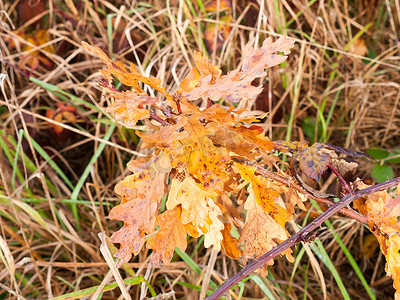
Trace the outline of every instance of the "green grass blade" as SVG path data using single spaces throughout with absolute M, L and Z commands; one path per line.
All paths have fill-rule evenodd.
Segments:
M 93 294 L 98 290 L 99 286 L 94 286 L 89 288 L 70 293 L 60 296 L 51 298 L 48 300 L 56 300 L 69 299 L 67 300 L 80 299 L 86 297 Z M 138 276 L 138 277 L 126 279 L 123 282 L 124 284 L 129 285 L 137 285 L 145 281 L 143 276 Z M 118 283 L 112 283 L 112 284 L 105 285 L 101 292 L 105 292 L 113 290 L 118 287 Z
M 39 154 L 54 170 L 66 184 L 71 190 L 75 187 L 73 185 L 68 178 L 61 169 L 40 145 L 31 137 L 30 136 L 30 141 L 35 150 L 39 153 Z M 22 134 L 28 139 L 28 137 L 24 130 L 23 132 L 22 130 Z
M 369 286 L 357 263 L 347 247 L 346 247 L 344 243 L 335 230 L 332 224 L 329 220 L 326 220 L 325 223 L 330 230 L 336 241 L 347 258 L 352 267 L 359 278 L 362 284 L 370 297 L 370 299 L 376 300 L 376 296 L 375 295 Z M 316 204 L 314 200 L 311 200 L 313 205 L 316 209 L 319 209 L 318 205 Z
M 9 149 L 7 145 L 1 137 L 0 138 L 0 146 L 10 163 L 10 164 L 14 166 L 15 161 L 11 153 L 11 149 Z M 25 180 L 24 176 L 23 176 L 18 168 L 17 168 L 13 169 L 13 176 L 15 176 L 14 174 L 14 170 L 16 175 L 19 179 L 22 182 L 26 181 Z M 25 189 L 29 196 L 33 198 L 33 194 L 27 186 Z M 11 186 L 15 191 L 15 182 L 11 182 Z M 1 131 L 1 136 L 4 134 L 4 131 Z
M 185 253 L 181 252 L 178 248 L 175 248 L 175 251 L 188 266 L 198 275 L 200 275 L 202 270 L 201 268 L 190 256 Z M 214 290 L 215 290 L 219 287 L 211 280 L 209 282 L 209 286 Z
M 250 279 L 259 286 L 259 287 L 264 293 L 267 297 L 267 298 L 271 300 L 275 300 L 276 299 L 260 277 L 257 275 L 253 274 L 249 276 Z
M 313 251 L 325 265 L 329 270 L 333 276 L 340 290 L 342 295 L 345 300 L 350 300 L 349 294 L 348 293 L 337 271 L 327 253 L 324 248 L 321 241 L 319 240 L 318 240 L 314 243 L 310 244 L 310 247 Z
M 82 187 L 90 173 L 90 170 L 93 164 L 96 162 L 103 151 L 106 145 L 105 143 L 101 143 L 92 157 L 89 162 L 80 178 L 78 182 L 75 186 L 71 195 L 71 199 L 72 211 L 74 216 L 77 223 L 77 227 L 80 229 L 79 221 L 79 217 L 76 203 L 72 202 L 77 200 Z M 109 128 L 105 135 L 103 139 L 107 142 L 109 140 L 117 125 L 113 124 L 109 127 Z
M 45 89 L 46 90 L 55 93 L 59 93 L 68 97 L 69 99 L 86 106 L 92 109 L 108 116 L 110 116 L 96 106 L 88 102 L 83 100 L 78 97 L 67 92 L 58 87 L 58 86 L 47 83 L 33 77 L 29 77 L 29 80 Z

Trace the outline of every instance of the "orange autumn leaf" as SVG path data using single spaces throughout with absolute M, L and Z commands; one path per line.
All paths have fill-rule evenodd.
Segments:
M 127 127 L 134 126 L 140 120 L 147 119 L 150 115 L 150 111 L 142 106 L 153 104 L 159 100 L 153 97 L 147 96 L 144 92 L 143 94 L 139 94 L 132 92 L 114 92 L 115 102 L 105 110 L 110 113 L 114 113 L 114 117 L 118 120 L 120 119 L 124 120 Z
M 222 252 L 227 256 L 234 259 L 238 259 L 242 256 L 243 252 L 238 248 L 238 243 L 239 243 L 238 239 L 235 238 L 231 236 L 230 231 L 231 233 L 231 224 L 229 223 L 224 223 L 224 228 L 221 232 L 223 237 L 223 239 L 221 243 L 222 247 Z
M 187 164 L 188 172 L 201 183 L 203 184 L 203 188 L 213 190 L 219 192 L 223 191 L 224 179 L 227 173 L 226 169 L 228 162 L 229 164 L 230 156 L 228 150 L 222 147 L 218 147 L 214 145 L 210 137 L 210 136 L 217 128 L 215 124 L 211 123 L 205 126 L 200 122 L 196 116 L 190 118 L 185 126 L 186 131 L 190 132 L 189 137 L 184 141 L 183 155 L 177 156 L 174 160 L 173 165 L 177 165 L 183 163 Z
M 285 38 L 279 38 L 276 42 L 272 42 L 271 38 L 267 38 L 264 42 L 262 47 L 255 51 L 250 44 L 247 44 L 243 52 L 243 60 L 242 71 L 236 70 L 230 72 L 226 75 L 216 77 L 210 74 L 200 79 L 198 85 L 192 91 L 181 94 L 189 100 L 195 100 L 206 96 L 214 101 L 218 101 L 224 97 L 233 102 L 238 102 L 244 99 L 255 99 L 262 90 L 262 86 L 256 87 L 252 85 L 254 79 L 265 75 L 265 69 L 279 64 L 286 60 L 287 56 L 278 54 L 276 52 L 282 52 L 289 55 L 290 49 L 294 47 L 294 42 Z
M 165 193 L 165 174 L 161 173 L 154 176 L 148 171 L 142 171 L 127 177 L 116 185 L 115 192 L 122 197 L 122 203 L 111 210 L 109 216 L 110 220 L 120 220 L 124 222 L 124 226 L 117 232 L 112 235 L 111 242 L 121 244 L 120 250 L 114 255 L 119 258 L 118 267 L 124 263 L 128 262 L 132 254 L 137 255 L 140 251 L 145 241 L 145 233 L 150 234 L 153 230 L 155 226 L 155 221 L 161 200 Z
M 131 172 L 135 173 L 143 171 L 147 171 L 150 172 L 150 176 L 154 177 L 161 173 L 168 174 L 171 170 L 171 166 L 169 156 L 166 152 L 162 151 L 157 151 L 145 157 L 140 157 L 130 161 L 127 163 L 127 167 Z
M 257 155 L 253 150 L 257 147 L 253 143 L 249 142 L 241 135 L 233 131 L 228 130 L 226 127 L 221 126 L 212 136 L 212 140 L 215 145 L 221 146 L 238 155 L 251 159 Z
M 104 75 L 113 75 L 120 81 L 124 84 L 128 86 L 133 86 L 138 81 L 142 82 L 148 85 L 161 93 L 169 99 L 172 99 L 172 95 L 168 94 L 165 89 L 161 87 L 161 80 L 157 78 L 150 78 L 143 76 L 135 70 L 133 63 L 131 66 L 131 72 L 125 72 L 121 70 L 117 69 L 104 69 L 99 71 Z
M 249 142 L 254 144 L 262 153 L 269 155 L 274 149 L 275 144 L 268 139 L 260 129 L 261 128 L 255 125 L 253 125 L 249 127 L 243 126 L 235 126 L 229 127 L 229 130 L 232 130 L 240 134 Z
M 214 104 L 204 109 L 200 109 L 198 106 L 193 104 L 185 99 L 182 99 L 181 104 L 181 109 L 183 113 L 191 114 L 195 114 L 199 117 L 203 117 L 209 122 L 216 122 L 220 125 L 234 125 L 243 122 L 248 122 L 250 118 L 251 118 L 252 122 L 258 122 L 258 117 L 240 118 L 236 117 L 235 115 L 239 114 L 245 110 L 243 109 L 238 111 L 234 111 L 232 107 L 227 110 L 221 107 L 219 103 Z
M 288 192 L 288 188 L 277 182 L 275 182 L 270 179 L 260 176 L 255 175 L 255 167 L 250 166 L 246 166 L 236 163 L 235 165 L 239 171 L 243 179 L 247 181 L 251 184 L 251 192 L 254 196 L 257 203 L 265 212 L 273 217 L 275 221 L 283 227 L 284 227 L 285 223 L 291 219 L 291 215 L 287 211 L 286 209 L 282 207 L 277 203 L 279 194 Z
M 286 208 L 289 214 L 293 214 L 295 205 L 296 205 L 301 209 L 305 211 L 307 209 L 306 208 L 303 202 L 307 201 L 307 198 L 302 194 L 293 188 L 289 188 L 287 192 L 285 194 L 285 198 L 287 201 L 285 202 Z
M 182 127 L 186 125 L 188 121 L 186 117 L 182 117 L 182 118 L 178 120 L 176 124 L 169 126 L 163 126 L 159 128 L 159 130 L 154 133 L 144 133 L 137 131 L 136 134 L 140 137 L 146 142 L 148 147 L 155 147 L 159 149 L 162 149 L 166 151 L 171 151 L 182 145 L 182 140 L 186 139 L 189 135 L 189 133 L 185 131 L 181 131 Z
M 146 245 L 148 249 L 153 249 L 153 254 L 152 252 L 151 259 L 152 263 L 156 266 L 162 263 L 167 264 L 171 261 L 176 246 L 180 251 L 185 252 L 187 244 L 186 239 L 186 231 L 180 219 L 180 212 L 178 208 L 171 209 L 173 210 L 168 210 L 158 216 L 157 216 L 155 225 L 160 227 L 156 235 L 149 239 Z
M 108 69 L 103 69 L 99 71 L 107 78 L 111 79 L 110 75 L 114 75 L 119 81 L 128 86 L 132 86 L 135 90 L 136 93 L 141 94 L 144 92 L 140 87 L 138 81 L 142 82 L 148 85 L 161 93 L 169 99 L 172 99 L 172 95 L 168 94 L 165 89 L 161 87 L 161 80 L 157 78 L 150 78 L 143 76 L 138 72 L 133 64 L 130 65 L 130 71 L 127 70 L 121 62 L 114 62 L 98 47 L 92 46 L 85 42 L 82 42 L 82 44 L 87 51 L 91 54 L 99 58 L 107 65 Z
M 256 50 L 254 50 L 250 43 L 247 44 L 243 52 L 242 61 L 242 68 L 243 76 L 250 76 L 259 77 L 266 76 L 265 69 L 275 66 L 283 62 L 287 59 L 287 55 L 294 46 L 294 41 L 286 38 L 287 37 L 280 37 L 277 41 L 273 42 L 271 38 L 267 38 L 263 43 L 262 47 Z M 278 54 L 279 51 L 285 54 L 285 55 Z
M 212 1 L 208 1 L 204 6 L 207 12 L 214 12 L 218 11 L 220 12 L 225 10 L 229 10 L 228 11 L 232 9 L 232 5 L 231 0 L 210 0 Z
M 179 88 L 176 93 L 189 92 L 198 84 L 199 79 L 199 75 L 200 75 L 197 69 L 195 68 L 193 68 L 183 80 L 180 84 Z
M 23 69 L 27 66 L 33 70 L 37 68 L 40 63 L 47 68 L 51 67 L 52 63 L 49 57 L 46 56 L 45 51 L 51 54 L 55 53 L 54 49 L 52 45 L 41 46 L 50 42 L 50 35 L 47 30 L 41 29 L 31 33 L 27 33 L 19 31 L 14 32 L 16 35 L 25 40 L 25 42 L 21 42 L 19 39 L 6 37 L 4 40 L 9 43 L 9 48 L 16 48 L 22 52 L 24 52 L 24 54 L 21 58 L 18 63 L 18 68 Z M 42 49 L 43 51 L 38 50 Z
M 354 203 L 354 207 L 367 217 L 368 222 L 373 233 L 379 242 L 381 251 L 385 255 L 386 261 L 385 270 L 388 276 L 391 276 L 393 280 L 393 285 L 396 290 L 395 299 L 400 299 L 400 223 L 399 219 L 400 215 L 400 183 L 397 188 L 397 197 L 393 198 L 390 194 L 385 191 L 378 192 L 357 200 Z M 369 186 L 361 182 L 357 182 L 357 189 L 362 189 Z
M 46 117 L 54 120 L 61 123 L 70 123 L 75 122 L 77 121 L 76 114 L 76 107 L 75 107 L 71 105 L 66 105 L 63 103 L 58 103 L 57 105 L 58 109 L 54 111 L 50 109 L 46 110 Z M 51 125 L 53 129 L 56 134 L 59 134 L 63 131 L 63 127 L 60 126 L 56 124 L 49 124 Z
M 219 78 L 222 72 L 220 68 L 216 66 L 215 66 L 208 60 L 206 56 L 197 51 L 194 51 L 194 58 L 197 70 L 198 70 L 202 77 L 206 76 L 211 75 L 211 81 L 213 82 L 218 78 Z
M 229 35 L 232 29 L 231 22 L 232 24 L 232 17 L 229 15 L 225 15 L 227 16 L 220 17 L 219 21 L 222 22 L 218 24 L 214 23 L 206 23 L 204 34 L 204 40 L 206 48 L 209 52 L 218 51 L 222 50 L 223 46 Z
M 238 102 L 243 99 L 248 99 L 250 100 L 255 99 L 262 90 L 262 87 L 255 87 L 251 84 L 255 77 L 245 76 L 243 79 L 240 72 L 236 71 L 232 71 L 227 74 L 216 79 L 214 83 L 212 80 L 212 75 L 208 75 L 202 78 L 194 89 L 188 93 L 183 93 L 183 96 L 190 100 L 196 100 L 206 96 L 214 101 L 218 101 L 224 97 L 233 102 Z

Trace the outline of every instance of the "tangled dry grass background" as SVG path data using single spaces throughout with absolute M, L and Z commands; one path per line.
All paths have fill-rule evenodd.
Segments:
M 322 141 L 364 151 L 374 146 L 390 149 L 399 146 L 400 114 L 400 56 L 399 52 L 400 10 L 399 0 L 291 1 L 232 1 L 231 10 L 207 10 L 202 1 L 177 0 L 157 1 L 58 1 L 22 0 L 18 1 L 0 1 L 1 92 L 0 167 L 0 252 L 0 299 L 44 299 L 58 296 L 63 300 L 70 292 L 78 292 L 76 298 L 89 297 L 115 300 L 130 294 L 133 300 L 158 295 L 173 299 L 197 299 L 207 286 L 202 286 L 203 274 L 209 272 L 214 283 L 219 284 L 238 271 L 241 266 L 220 254 L 210 262 L 212 250 L 203 248 L 201 241 L 192 240 L 188 250 L 169 265 L 155 269 L 148 265 L 149 251 L 143 251 L 123 269 L 119 278 L 110 260 L 116 248 L 106 240 L 119 226 L 107 219 L 108 211 L 119 202 L 113 192 L 114 185 L 128 173 L 125 167 L 126 162 L 144 152 L 134 130 L 146 130 L 150 124 L 141 124 L 132 129 L 125 128 L 105 113 L 105 108 L 111 101 L 94 80 L 103 62 L 88 55 L 81 46 L 82 40 L 100 47 L 115 59 L 128 64 L 133 62 L 143 74 L 160 78 L 167 91 L 173 91 L 193 66 L 193 50 L 206 51 L 213 64 L 220 65 L 225 72 L 240 65 L 241 48 L 250 40 L 255 43 L 268 37 L 290 36 L 297 43 L 287 62 L 269 72 L 269 76 L 263 81 L 264 91 L 257 100 L 238 104 L 252 112 L 270 112 L 263 126 L 271 140 L 281 139 Z M 307 245 L 296 250 L 298 263 L 293 266 L 281 258 L 271 270 L 268 280 L 254 276 L 230 293 L 229 299 L 273 297 L 277 299 L 338 299 L 344 297 L 335 280 L 333 272 L 320 261 L 322 253 Z M 332 219 L 332 229 L 322 231 L 318 236 L 351 298 L 365 299 L 369 297 L 339 243 L 338 237 L 352 255 L 378 299 L 388 299 L 393 296 L 392 282 L 385 275 L 382 257 L 362 226 L 341 216 Z M 148 281 L 109 287 L 108 292 L 83 292 L 86 288 L 109 285 L 117 280 L 141 275 Z M 364 161 L 360 175 L 368 178 L 372 165 Z M 300 215 L 296 221 L 300 224 L 308 216 Z M 97 234 L 104 231 L 103 241 Z

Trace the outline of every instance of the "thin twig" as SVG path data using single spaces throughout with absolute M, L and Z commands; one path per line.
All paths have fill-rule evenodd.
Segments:
M 337 177 L 341 182 L 344 188 L 349 194 L 353 194 L 353 193 L 350 187 L 346 181 L 344 179 L 340 173 L 329 163 L 327 165 L 329 169 L 333 170 L 332 171 Z
M 167 126 L 171 125 L 166 121 L 160 117 L 154 112 L 150 111 L 150 117 L 161 124 Z
M 285 178 L 275 173 L 265 169 L 257 165 L 252 163 L 249 161 L 245 161 L 245 163 L 249 164 L 255 167 L 258 173 L 263 176 L 272 179 L 292 188 L 296 189 L 297 191 L 301 193 L 305 196 L 328 206 L 332 206 L 338 203 L 332 201 L 327 198 L 319 197 L 314 195 L 299 184 L 295 181 Z M 355 211 L 351 209 L 345 207 L 339 211 L 345 215 L 358 221 L 363 224 L 368 225 L 366 218 Z M 244 161 L 234 160 L 240 163 Z
M 316 218 L 310 223 L 304 227 L 297 233 L 262 256 L 246 265 L 241 271 L 228 280 L 209 297 L 205 300 L 216 300 L 232 288 L 236 284 L 257 269 L 261 267 L 269 261 L 291 247 L 302 241 L 307 240 L 309 234 L 329 218 L 350 204 L 355 200 L 364 196 L 372 194 L 379 191 L 385 190 L 396 185 L 400 182 L 400 177 L 360 190 L 351 195 L 346 195 L 338 202 L 331 206 L 323 213 Z

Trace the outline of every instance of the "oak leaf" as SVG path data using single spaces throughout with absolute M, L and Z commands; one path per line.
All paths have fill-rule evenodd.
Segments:
M 238 126 L 230 127 L 229 129 L 234 131 L 242 135 L 248 142 L 252 143 L 263 153 L 267 155 L 269 155 L 274 149 L 275 144 L 266 137 L 263 132 L 262 128 L 256 125 L 253 125 L 248 127 L 244 126 Z
M 205 55 L 201 55 L 201 53 L 197 51 L 194 51 L 194 58 L 196 66 L 197 69 L 202 76 L 203 77 L 210 75 L 211 75 L 211 81 L 213 82 L 218 78 L 219 78 L 222 72 L 220 68 L 216 66 L 215 66 L 207 59 Z
M 212 76 L 210 75 L 203 77 L 199 82 L 197 86 L 191 92 L 182 94 L 189 100 L 196 100 L 205 96 L 209 98 L 214 101 L 218 101 L 225 96 L 229 101 L 236 102 L 240 102 L 243 98 L 251 100 L 256 98 L 258 94 L 262 91 L 262 87 L 255 87 L 251 85 L 251 84 L 255 77 L 247 77 L 241 78 L 241 73 L 237 71 L 231 71 L 226 75 L 216 79 L 214 83 L 212 80 Z
M 247 211 L 247 219 L 238 242 L 245 242 L 243 257 L 247 260 L 251 260 L 259 257 L 266 253 L 280 243 L 288 238 L 288 234 L 285 229 L 272 218 L 257 202 L 257 197 L 254 192 L 252 187 L 250 186 L 248 190 L 249 194 L 244 207 Z M 266 276 L 268 274 L 267 267 L 273 265 L 274 261 L 272 259 L 260 269 L 262 276 Z M 289 261 L 294 262 L 294 259 L 291 254 L 292 250 L 288 249 L 284 253 Z
M 293 188 L 289 188 L 287 192 L 286 194 L 285 192 L 285 199 L 287 200 L 285 204 L 286 206 L 286 210 L 291 214 L 293 214 L 295 205 L 296 205 L 301 209 L 305 211 L 306 209 L 305 204 L 304 206 L 303 202 L 307 201 L 307 198 L 302 194 Z
M 182 148 L 174 150 L 175 156 L 172 162 L 172 166 L 175 167 L 181 164 L 186 164 L 188 169 L 189 173 L 203 185 L 203 188 L 213 190 L 218 192 L 222 192 L 224 187 L 224 181 L 228 173 L 226 170 L 230 159 L 229 151 L 223 147 L 218 147 L 214 145 L 210 137 L 217 130 L 218 126 L 214 123 L 204 124 L 196 114 L 189 118 L 187 123 L 184 127 L 185 131 L 191 133 L 185 140 L 181 140 Z
M 57 106 L 57 110 L 53 110 L 49 109 L 46 112 L 46 117 L 54 120 L 61 123 L 70 123 L 75 122 L 77 121 L 76 114 L 76 107 L 71 105 L 66 105 L 63 103 L 58 103 Z M 55 124 L 51 124 L 52 127 L 54 131 L 57 135 L 62 133 L 64 128 L 60 126 Z
M 372 232 L 378 240 L 382 252 L 386 258 L 386 264 L 385 268 L 387 275 L 392 277 L 393 281 L 393 285 L 396 290 L 395 299 L 400 299 L 400 220 L 400 183 L 397 188 L 397 197 L 393 198 L 390 194 L 385 191 L 378 192 L 367 196 L 365 198 L 357 199 L 354 203 L 354 207 L 359 210 L 362 214 L 366 216 Z M 357 182 L 357 189 L 363 189 L 369 187 L 361 182 Z
M 260 176 L 255 175 L 256 168 L 252 166 L 243 165 L 236 163 L 234 164 L 238 169 L 243 179 L 247 181 L 251 184 L 251 193 L 255 198 L 256 203 L 268 214 L 272 216 L 275 221 L 281 226 L 284 227 L 285 223 L 291 219 L 291 215 L 285 209 L 277 204 L 279 194 L 287 192 L 288 188 L 279 183 L 267 178 Z
M 158 150 L 147 156 L 143 157 L 139 157 L 135 159 L 128 162 L 127 167 L 132 173 L 136 173 L 142 171 L 149 171 L 151 176 L 155 177 L 157 174 L 162 173 L 169 174 L 172 169 L 169 156 L 165 151 Z
M 116 185 L 114 192 L 122 197 L 122 201 L 120 205 L 116 206 L 110 211 L 109 218 L 113 220 L 120 220 L 124 222 L 124 226 L 117 232 L 112 235 L 111 242 L 121 244 L 120 250 L 114 255 L 119 258 L 118 267 L 129 261 L 133 253 L 135 256 L 139 253 L 145 241 L 145 233 L 149 234 L 153 231 L 155 224 L 155 220 L 162 198 L 165 194 L 165 174 L 160 173 L 155 177 L 151 175 L 149 171 L 142 171 L 127 177 Z
M 186 140 L 189 137 L 190 133 L 182 129 L 188 121 L 186 117 L 183 117 L 178 120 L 176 124 L 169 126 L 160 126 L 156 132 L 152 133 L 143 133 L 139 131 L 136 131 L 136 134 L 140 137 L 147 143 L 146 147 L 155 147 L 162 150 L 167 151 L 171 151 L 178 152 L 176 148 L 183 145 L 182 141 Z
M 200 77 L 199 71 L 196 69 L 198 68 L 193 68 L 183 80 L 180 84 L 177 93 L 181 94 L 183 92 L 189 92 L 195 88 L 198 83 Z
M 238 210 L 233 206 L 233 202 L 232 201 L 226 193 L 223 194 L 216 198 L 216 204 L 220 207 L 221 211 L 225 217 L 227 217 L 234 225 L 238 225 L 235 219 L 242 220 L 242 218 Z
M 219 103 L 214 104 L 209 107 L 204 109 L 200 109 L 197 105 L 195 105 L 183 98 L 181 101 L 181 109 L 183 113 L 190 114 L 195 114 L 209 122 L 216 122 L 220 125 L 227 125 L 232 126 L 242 122 L 250 123 L 257 122 L 265 116 L 253 116 L 249 117 L 241 118 L 234 116 L 243 112 L 245 109 L 234 110 L 234 105 L 227 110 L 221 107 Z M 263 131 L 261 128 L 261 134 Z
M 146 119 L 150 117 L 150 111 L 142 106 L 155 104 L 158 100 L 157 98 L 148 96 L 144 93 L 143 94 L 139 94 L 132 92 L 114 92 L 113 95 L 116 101 L 105 110 L 110 113 L 114 113 L 114 116 L 117 120 L 122 119 L 124 120 L 127 127 L 135 126 L 138 121 L 141 120 Z
M 231 224 L 229 223 L 224 223 L 224 228 L 221 232 L 223 237 L 223 239 L 221 243 L 222 248 L 222 252 L 227 256 L 234 259 L 238 259 L 242 256 L 243 252 L 240 250 L 238 246 L 239 240 L 231 236 L 230 231 L 231 233 Z
M 224 97 L 233 102 L 238 102 L 245 98 L 250 100 L 255 99 L 262 90 L 262 86 L 256 87 L 251 84 L 255 78 L 260 77 L 265 75 L 265 68 L 271 67 L 285 61 L 287 57 L 275 53 L 279 51 L 286 54 L 290 53 L 290 49 L 294 46 L 294 42 L 285 38 L 280 38 L 274 44 L 269 37 L 264 43 L 262 47 L 256 51 L 252 49 L 250 44 L 246 45 L 243 55 L 243 60 L 242 71 L 234 70 L 223 76 L 216 77 L 210 74 L 201 78 L 198 84 L 194 89 L 187 93 L 181 94 L 189 100 L 195 100 L 206 96 L 212 100 L 217 101 Z
M 160 265 L 161 261 L 162 262 L 167 265 L 171 260 L 174 253 L 175 247 L 184 252 L 186 249 L 187 244 L 186 239 L 186 232 L 185 228 L 180 219 L 180 211 L 177 207 L 171 210 L 167 210 L 163 213 L 157 216 L 156 220 L 155 225 L 160 227 L 156 235 L 149 239 L 146 245 L 146 247 L 154 250 L 151 256 L 151 260 L 154 265 Z
M 273 42 L 271 38 L 267 38 L 263 43 L 262 47 L 256 50 L 255 51 L 249 42 L 245 47 L 242 57 L 242 68 L 243 76 L 248 76 L 261 77 L 266 75 L 265 69 L 279 64 L 283 62 L 287 59 L 287 55 L 294 46 L 294 41 L 286 38 L 287 37 L 280 37 L 277 41 Z M 286 55 L 283 55 L 277 54 L 277 52 L 282 52 Z
M 234 131 L 231 131 L 222 125 L 211 137 L 212 142 L 219 147 L 224 147 L 228 150 L 240 156 L 252 159 L 256 157 L 257 153 L 252 152 L 256 148 L 255 144 L 248 141 L 240 134 Z
M 207 191 L 201 188 L 201 185 L 197 184 L 185 169 L 180 169 L 175 175 L 171 183 L 171 186 L 166 205 L 168 210 L 180 205 L 182 210 L 181 216 L 181 220 L 190 235 L 194 237 L 205 235 L 205 247 L 212 245 L 218 250 L 220 250 L 222 237 L 221 231 L 224 227 L 219 217 L 222 213 L 218 206 L 213 201 L 211 198 L 215 198 L 218 194 L 212 191 Z
M 121 62 L 114 62 L 98 47 L 92 46 L 86 43 L 87 42 L 82 42 L 82 44 L 88 52 L 95 56 L 99 58 L 107 65 L 108 69 L 104 69 L 100 70 L 100 73 L 108 78 L 111 78 L 110 75 L 114 75 L 119 81 L 128 86 L 132 86 L 136 93 L 140 94 L 144 92 L 140 87 L 138 81 L 143 82 L 164 95 L 168 99 L 172 99 L 173 97 L 165 91 L 165 89 L 161 87 L 161 80 L 157 78 L 150 78 L 143 76 L 138 72 L 133 64 L 130 65 L 130 71 L 127 70 Z

